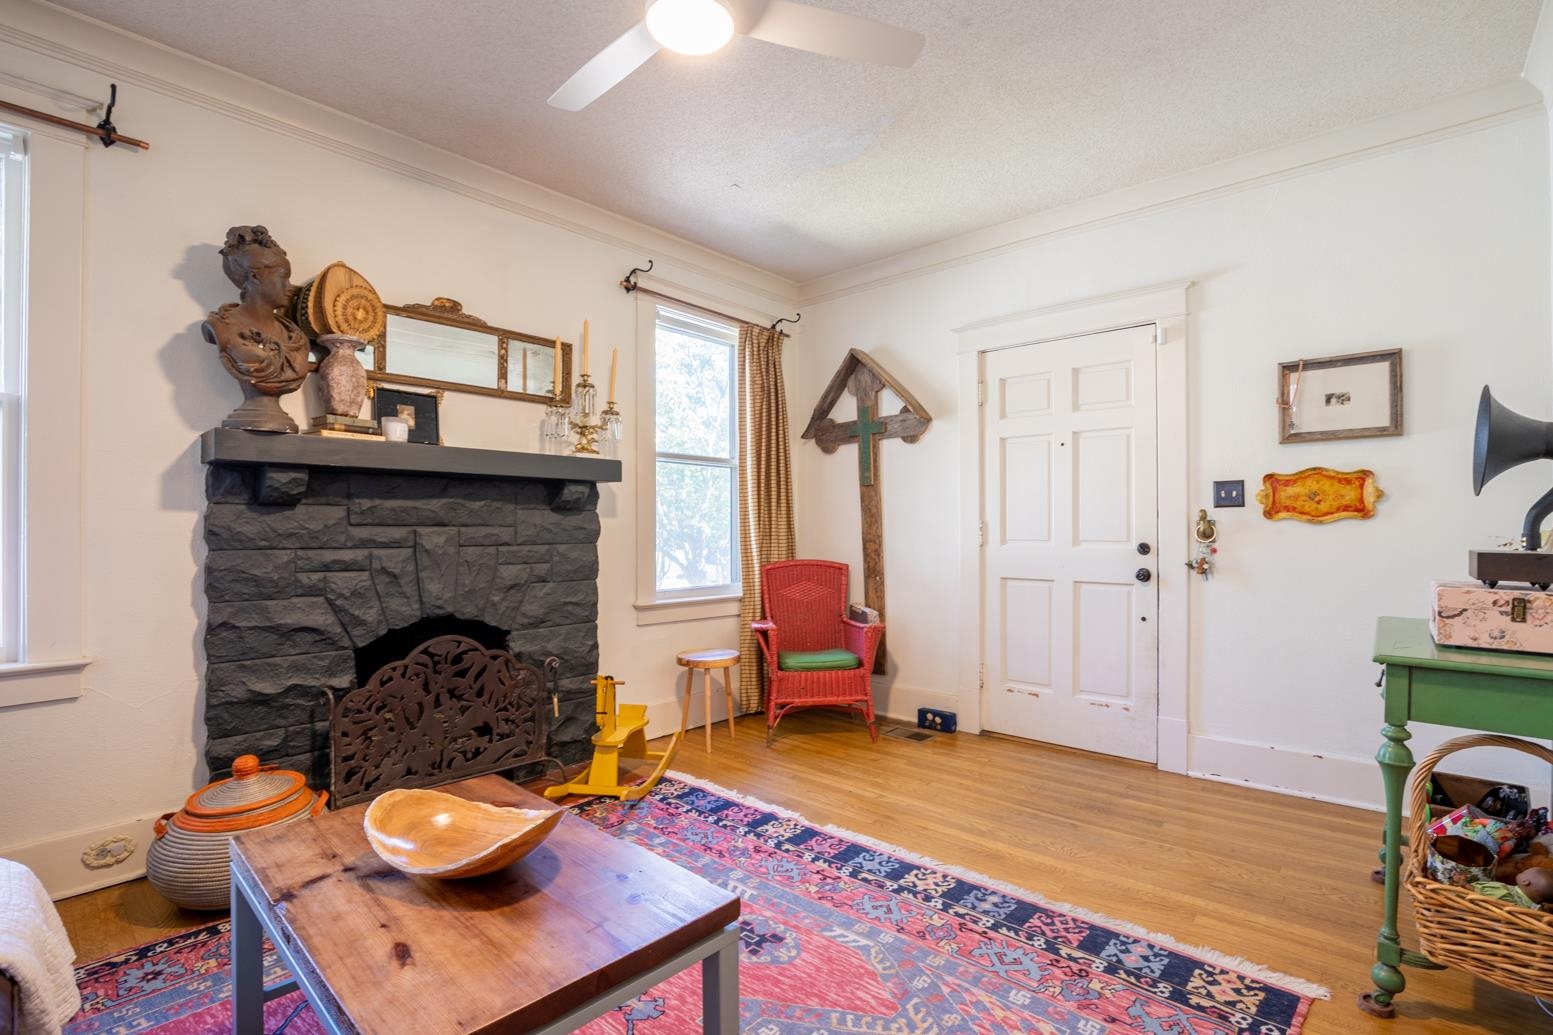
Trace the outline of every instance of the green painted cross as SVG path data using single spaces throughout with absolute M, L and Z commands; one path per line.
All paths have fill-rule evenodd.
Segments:
M 857 409 L 856 431 L 859 450 L 859 484 L 865 486 L 874 485 L 874 458 L 876 446 L 876 436 L 886 432 L 886 424 L 882 421 L 873 419 L 871 405 L 860 404 Z
M 915 397 L 866 353 L 858 349 L 851 349 L 820 397 L 802 437 L 814 440 L 822 451 L 829 455 L 844 445 L 857 444 L 863 568 L 863 596 L 865 604 L 883 616 L 885 608 L 881 441 L 895 437 L 914 444 L 927 429 L 932 418 Z M 838 421 L 829 414 L 847 391 L 855 397 L 857 414 L 854 421 Z M 900 412 L 886 415 L 880 413 L 880 393 L 888 388 L 904 405 Z M 884 672 L 885 654 L 882 640 L 875 658 L 875 673 Z

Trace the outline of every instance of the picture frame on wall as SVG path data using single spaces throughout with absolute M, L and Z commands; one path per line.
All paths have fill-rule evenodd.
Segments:
M 1403 435 L 1403 377 L 1401 348 L 1279 363 L 1278 412 L 1280 444 Z
M 441 445 L 439 411 L 442 391 L 420 392 L 380 385 L 369 386 L 372 396 L 373 418 L 380 421 L 384 416 L 405 418 L 409 426 L 409 441 L 415 443 Z

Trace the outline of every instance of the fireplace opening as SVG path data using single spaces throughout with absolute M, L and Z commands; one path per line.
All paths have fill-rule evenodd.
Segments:
M 417 647 L 431 639 L 451 635 L 464 636 L 491 650 L 507 650 L 508 632 L 484 622 L 450 615 L 423 618 L 406 626 L 394 629 L 355 650 L 356 686 L 365 686 L 374 674 L 387 664 L 404 659 Z

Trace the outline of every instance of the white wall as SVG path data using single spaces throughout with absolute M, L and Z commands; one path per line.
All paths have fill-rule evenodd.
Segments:
M 1466 549 L 1515 532 L 1526 507 L 1547 485 L 1548 465 L 1536 463 L 1503 476 L 1474 500 L 1469 483 L 1472 425 L 1479 390 L 1485 382 L 1513 409 L 1550 416 L 1548 126 L 1538 114 L 1246 190 L 1042 239 L 981 259 L 808 303 L 806 351 L 795 407 L 816 396 L 848 347 L 868 349 L 917 394 L 936 419 L 919 444 L 884 443 L 885 542 L 892 662 L 879 699 L 885 713 L 908 716 L 919 703 L 950 704 L 959 690 L 950 613 L 974 622 L 978 602 L 958 598 L 960 544 L 976 530 L 960 526 L 956 493 L 962 413 L 957 412 L 953 327 L 1003 315 L 1171 281 L 1189 280 L 1190 506 L 1209 506 L 1212 480 L 1240 478 L 1253 495 L 1264 473 L 1318 465 L 1373 468 L 1387 496 L 1376 519 L 1320 526 L 1265 521 L 1256 507 L 1214 511 L 1220 530 L 1219 570 L 1212 582 L 1191 581 L 1190 712 L 1192 771 L 1341 800 L 1374 804 L 1381 788 L 1372 758 L 1382 721 L 1371 648 L 1376 615 L 1427 615 L 1429 580 L 1465 577 Z M 1275 431 L 1276 366 L 1279 361 L 1392 347 L 1405 349 L 1406 437 L 1280 446 Z M 854 461 L 849 454 L 826 457 L 807 442 L 797 453 L 800 551 L 860 563 Z M 1418 754 L 1437 735 L 1428 731 L 1413 741 Z
M 118 124 L 154 145 L 147 154 L 89 145 L 84 246 L 84 381 L 79 418 L 85 423 L 85 653 L 93 658 L 80 699 L 0 710 L 0 782 L 10 790 L 0 808 L 0 853 L 35 863 L 55 893 L 133 875 L 144 853 L 112 872 L 88 873 L 76 860 L 87 841 L 118 831 L 144 838 L 146 817 L 175 808 L 203 780 L 203 467 L 196 458 L 198 433 L 219 423 L 241 396 L 198 330 L 207 311 L 236 297 L 216 254 L 228 225 L 263 222 L 289 252 L 297 282 L 339 258 L 363 272 L 388 301 L 421 301 L 448 294 L 494 324 L 575 340 L 590 319 L 596 377 L 616 345 L 622 350 L 620 400 L 634 400 L 636 303 L 616 285 L 627 269 L 655 255 L 659 272 L 712 296 L 761 312 L 791 311 L 792 284 L 641 227 L 378 132 L 339 116 L 28 4 L 0 14 L 0 65 L 12 75 L 91 96 L 106 95 L 106 71 L 121 82 Z M 627 682 L 626 699 L 653 704 L 656 723 L 677 722 L 675 652 L 694 647 L 736 644 L 736 618 L 638 628 L 634 608 L 634 453 L 627 439 L 624 483 L 601 487 L 600 665 Z M 442 414 L 444 441 L 453 445 L 530 451 L 536 444 L 540 405 L 449 393 Z M 393 153 L 392 161 L 344 152 L 351 137 Z M 231 90 L 242 106 L 208 100 L 210 90 Z M 85 51 L 63 61 L 60 37 Z M 300 394 L 285 401 L 295 415 L 304 415 Z M 468 189 L 450 190 L 446 177 L 463 177 Z M 254 117 L 269 104 L 283 115 Z M 168 83 L 196 83 L 198 94 Z M 46 572 L 33 590 L 46 593 Z
M 1523 78 L 1538 89 L 1543 98 L 1545 106 L 1553 93 L 1553 0 L 1544 0 L 1523 69 Z M 1548 107 L 1546 115 L 1549 125 L 1553 128 L 1553 107 Z M 1553 132 L 1549 133 L 1550 149 L 1553 149 Z M 1550 180 L 1550 192 L 1553 192 L 1553 180 Z

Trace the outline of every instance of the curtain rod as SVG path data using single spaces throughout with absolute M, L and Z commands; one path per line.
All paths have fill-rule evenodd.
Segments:
M 0 109 L 13 112 L 57 126 L 98 138 L 106 148 L 118 142 L 144 150 L 151 148 L 148 142 L 119 134 L 111 120 L 113 108 L 116 103 L 116 84 L 110 84 L 110 97 L 104 117 L 95 127 L 70 120 L 6 101 L 0 100 Z
M 640 285 L 637 281 L 637 274 L 651 272 L 655 261 L 650 259 L 647 267 L 635 267 L 620 281 L 620 285 L 626 293 L 639 292 L 700 310 L 742 324 L 750 324 L 750 320 L 713 309 L 699 303 L 679 298 L 651 288 Z M 795 317 L 778 319 L 769 326 L 769 330 L 777 330 L 782 322 L 796 323 L 802 318 L 799 312 Z M 779 332 L 785 336 L 787 332 Z

